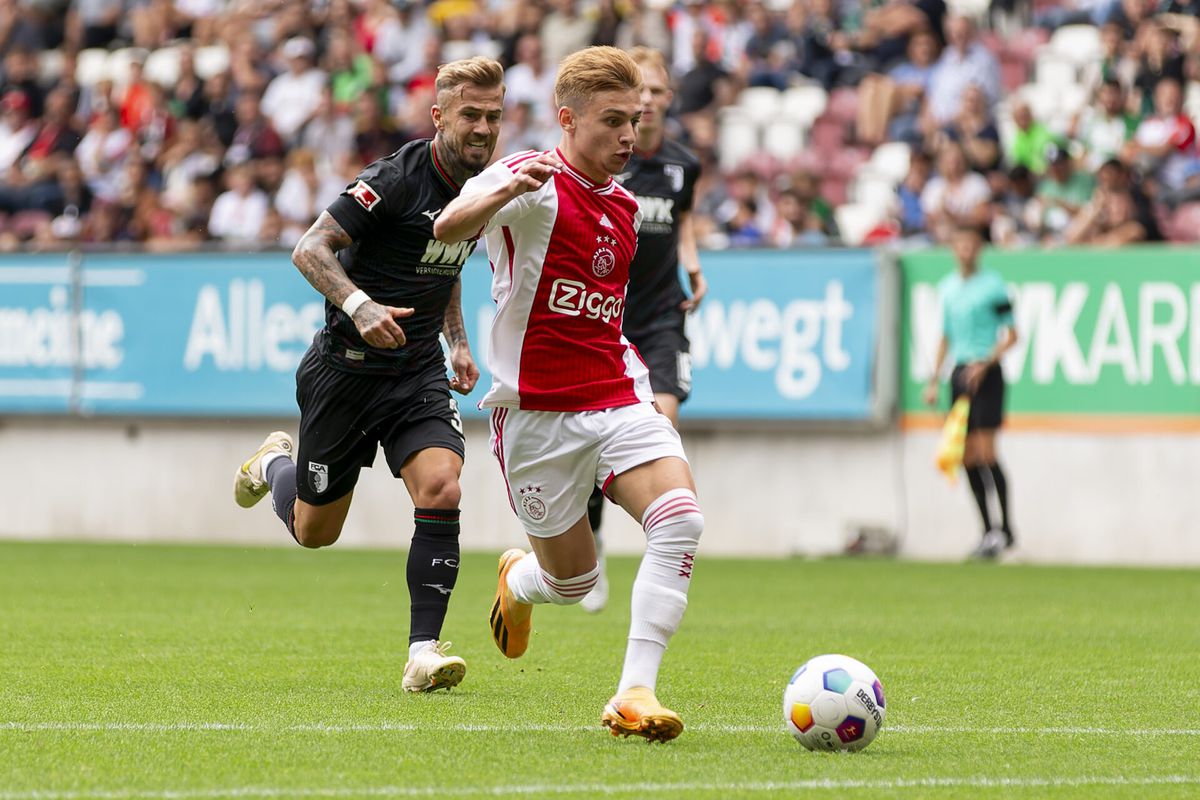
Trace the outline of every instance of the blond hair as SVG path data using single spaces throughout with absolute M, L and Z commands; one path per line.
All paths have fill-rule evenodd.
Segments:
M 482 55 L 450 62 L 439 67 L 435 83 L 436 94 L 440 102 L 443 92 L 451 92 L 464 85 L 471 85 L 482 88 L 504 87 L 504 71 L 500 63 Z
M 608 91 L 639 90 L 643 84 L 639 66 L 628 54 L 621 50 L 610 46 L 592 46 L 578 51 L 564 58 L 560 64 L 554 92 L 556 105 L 570 107 L 576 110 L 591 96 L 597 93 Z
M 641 67 L 660 70 L 669 80 L 670 74 L 665 58 L 661 51 L 652 49 L 644 46 L 634 46 L 628 52 L 630 58 Z

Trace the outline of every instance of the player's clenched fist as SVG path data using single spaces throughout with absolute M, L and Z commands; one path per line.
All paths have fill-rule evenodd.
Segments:
M 405 332 L 396 321 L 411 316 L 414 312 L 414 308 L 400 308 L 382 305 L 368 300 L 354 312 L 353 321 L 363 339 L 373 347 L 393 349 L 403 346 L 406 342 Z
M 529 192 L 538 190 L 554 175 L 562 171 L 563 165 L 561 161 L 549 153 L 543 153 L 522 163 L 515 172 L 511 186 L 511 190 L 514 197 Z

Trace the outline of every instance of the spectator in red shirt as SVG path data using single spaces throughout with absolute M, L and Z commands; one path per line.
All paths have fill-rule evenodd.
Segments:
M 1123 160 L 1137 167 L 1161 189 L 1176 190 L 1183 185 L 1196 157 L 1196 131 L 1191 121 L 1182 109 L 1183 99 L 1181 84 L 1176 79 L 1164 78 L 1155 86 L 1154 97 L 1155 113 L 1141 122 L 1136 131 L 1133 140 L 1127 143 L 1123 151 Z

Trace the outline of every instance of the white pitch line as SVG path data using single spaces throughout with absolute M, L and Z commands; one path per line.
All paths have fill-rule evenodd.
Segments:
M 317 723 L 278 725 L 255 723 L 183 722 L 159 723 L 147 722 L 15 722 L 0 722 L 0 732 L 230 732 L 277 733 L 437 732 L 528 733 L 546 732 L 561 733 L 588 733 L 601 730 L 600 725 L 538 724 L 407 723 L 399 722 L 333 724 Z M 1200 736 L 1200 729 L 1182 728 L 1121 728 L 1074 726 L 1040 727 L 1010 726 L 999 727 L 884 724 L 883 730 L 890 734 L 913 735 L 975 734 L 988 735 L 1067 735 L 1092 736 L 1183 737 Z M 783 725 L 742 725 L 711 723 L 688 725 L 687 730 L 697 732 L 777 734 L 785 730 Z
M 1039 778 L 972 776 L 967 777 L 896 779 L 819 779 L 759 782 L 710 782 L 502 785 L 478 787 L 408 787 L 394 786 L 315 788 L 257 787 L 253 786 L 200 790 L 124 790 L 0 792 L 0 800 L 216 800 L 220 798 L 290 798 L 500 796 L 526 796 L 639 794 L 644 795 L 674 792 L 764 792 L 832 790 L 887 790 L 961 788 L 1054 788 L 1175 786 L 1200 785 L 1200 776 L 1171 775 L 1146 777 L 1094 776 Z

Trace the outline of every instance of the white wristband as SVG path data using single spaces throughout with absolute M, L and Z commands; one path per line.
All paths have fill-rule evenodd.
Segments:
M 343 302 L 341 307 L 345 314 L 352 318 L 359 307 L 371 299 L 362 289 L 352 292 Z

